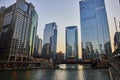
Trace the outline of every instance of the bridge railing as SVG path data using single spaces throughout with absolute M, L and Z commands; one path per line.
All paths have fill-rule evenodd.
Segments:
M 113 80 L 119 80 L 120 78 L 120 53 L 115 53 L 117 54 L 113 54 L 110 58 L 109 63 L 110 66 L 109 66 L 112 76 Z

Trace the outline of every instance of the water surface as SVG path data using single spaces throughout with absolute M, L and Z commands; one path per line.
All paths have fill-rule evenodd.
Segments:
M 63 65 L 59 66 L 62 68 L 58 69 L 38 69 L 26 70 L 22 70 L 6 71 L 0 71 L 0 80 L 110 80 L 110 78 L 109 73 L 107 69 L 95 69 L 85 68 L 84 70 L 84 67 L 80 65 Z

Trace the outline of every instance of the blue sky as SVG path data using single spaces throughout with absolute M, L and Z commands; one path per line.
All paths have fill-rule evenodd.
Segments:
M 56 22 L 56 23 L 58 26 L 58 40 L 57 51 L 61 51 L 65 52 L 65 27 L 74 25 L 77 26 L 78 26 L 78 30 L 79 46 L 79 53 L 81 53 L 81 47 L 80 43 L 81 45 L 81 41 L 80 24 L 79 5 L 79 1 L 81 0 L 25 0 L 28 2 L 34 3 L 32 4 L 34 5 L 39 17 L 38 26 L 38 32 L 37 32 L 39 36 L 39 37 L 43 39 L 43 32 L 45 25 L 46 24 L 52 22 Z M 111 38 L 112 44 L 113 46 L 113 38 L 115 30 L 113 17 L 116 17 L 117 19 L 117 24 L 120 20 L 120 9 L 119 0 L 105 0 L 105 1 L 107 12 L 109 25 Z M 0 0 L 0 7 L 2 6 L 6 6 L 6 7 L 16 2 L 16 0 Z

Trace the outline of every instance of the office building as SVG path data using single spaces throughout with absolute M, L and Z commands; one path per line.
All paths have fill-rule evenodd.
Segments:
M 70 27 L 66 27 L 66 58 L 67 60 L 71 59 L 78 60 L 78 35 L 77 26 L 68 26 Z
M 120 49 L 120 32 L 115 32 L 114 39 L 114 49 L 117 50 L 115 49 Z
M 37 34 L 36 38 L 35 43 L 34 56 L 41 56 L 42 46 L 42 41 L 38 36 Z
M 50 58 L 55 59 L 56 52 L 57 44 L 57 26 L 55 22 L 51 23 L 45 25 L 44 34 L 43 43 L 42 56 L 45 58 Z
M 0 59 L 5 60 L 18 60 L 27 59 L 28 56 L 33 54 L 34 49 L 35 37 L 37 29 L 38 16 L 33 5 L 31 4 L 33 3 L 28 3 L 24 1 L 26 0 L 17 0 L 14 4 L 8 7 L 3 11 L 4 15 L 4 18 L 2 28 L 2 34 L 0 40 Z
M 64 60 L 64 53 L 62 53 L 61 51 L 57 53 L 56 56 L 56 60 L 59 61 Z
M 39 44 L 38 51 L 38 55 L 41 56 L 42 50 L 42 39 L 39 39 Z
M 101 55 L 107 54 L 111 54 L 111 51 L 110 36 L 107 17 L 106 11 L 105 4 L 104 0 L 82 0 L 82 2 L 81 0 L 79 4 L 80 6 L 80 15 L 81 27 L 81 31 L 82 47 L 82 59 L 84 60 L 91 59 L 95 60 L 94 59 L 100 58 L 103 56 Z
M 39 44 L 39 39 L 38 35 L 36 35 L 35 40 L 35 45 L 34 43 L 35 48 L 34 46 L 34 52 L 33 56 L 38 56 L 38 52 Z

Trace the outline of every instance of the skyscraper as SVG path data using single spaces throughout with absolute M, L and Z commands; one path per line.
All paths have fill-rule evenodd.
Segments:
M 78 35 L 77 26 L 68 26 L 70 27 L 66 27 L 66 59 L 68 60 L 69 59 L 73 59 L 77 60 L 78 58 Z
M 35 47 L 34 52 L 34 56 L 41 56 L 42 46 L 42 41 L 38 36 L 37 34 L 35 42 L 35 46 L 34 49 Z
M 44 34 L 43 43 L 42 56 L 45 58 L 50 58 L 55 59 L 56 52 L 57 44 L 57 26 L 55 22 L 51 23 L 45 25 Z
M 82 57 L 84 60 L 87 59 L 96 59 L 97 57 L 101 57 L 102 54 L 110 54 L 111 52 L 110 36 L 109 30 L 107 17 L 105 5 L 104 0 L 82 0 L 82 2 L 81 0 L 79 4 L 80 6 L 80 15 L 81 25 L 81 29 L 82 45 Z
M 0 39 L 0 56 L 3 56 L 1 57 L 0 58 L 0 59 L 7 60 L 15 60 L 19 57 L 21 57 L 22 60 L 22 57 L 27 57 L 28 55 L 32 55 L 32 53 L 31 48 L 32 50 L 34 46 L 33 46 L 36 33 L 38 17 L 33 5 L 31 4 L 33 3 L 28 3 L 24 1 L 26 0 L 17 0 L 14 4 L 6 8 L 3 13 L 4 13 L 4 18 L 2 27 L 3 31 L 2 29 L 2 35 Z
M 42 39 L 39 39 L 39 45 L 38 49 L 38 53 L 41 57 L 42 49 Z
M 120 32 L 115 32 L 114 39 L 114 48 L 115 50 L 120 48 Z
M 35 38 L 35 42 L 34 47 L 35 45 L 34 50 L 34 54 L 32 55 L 37 56 L 38 56 L 38 52 L 39 44 L 39 38 L 37 34 Z

